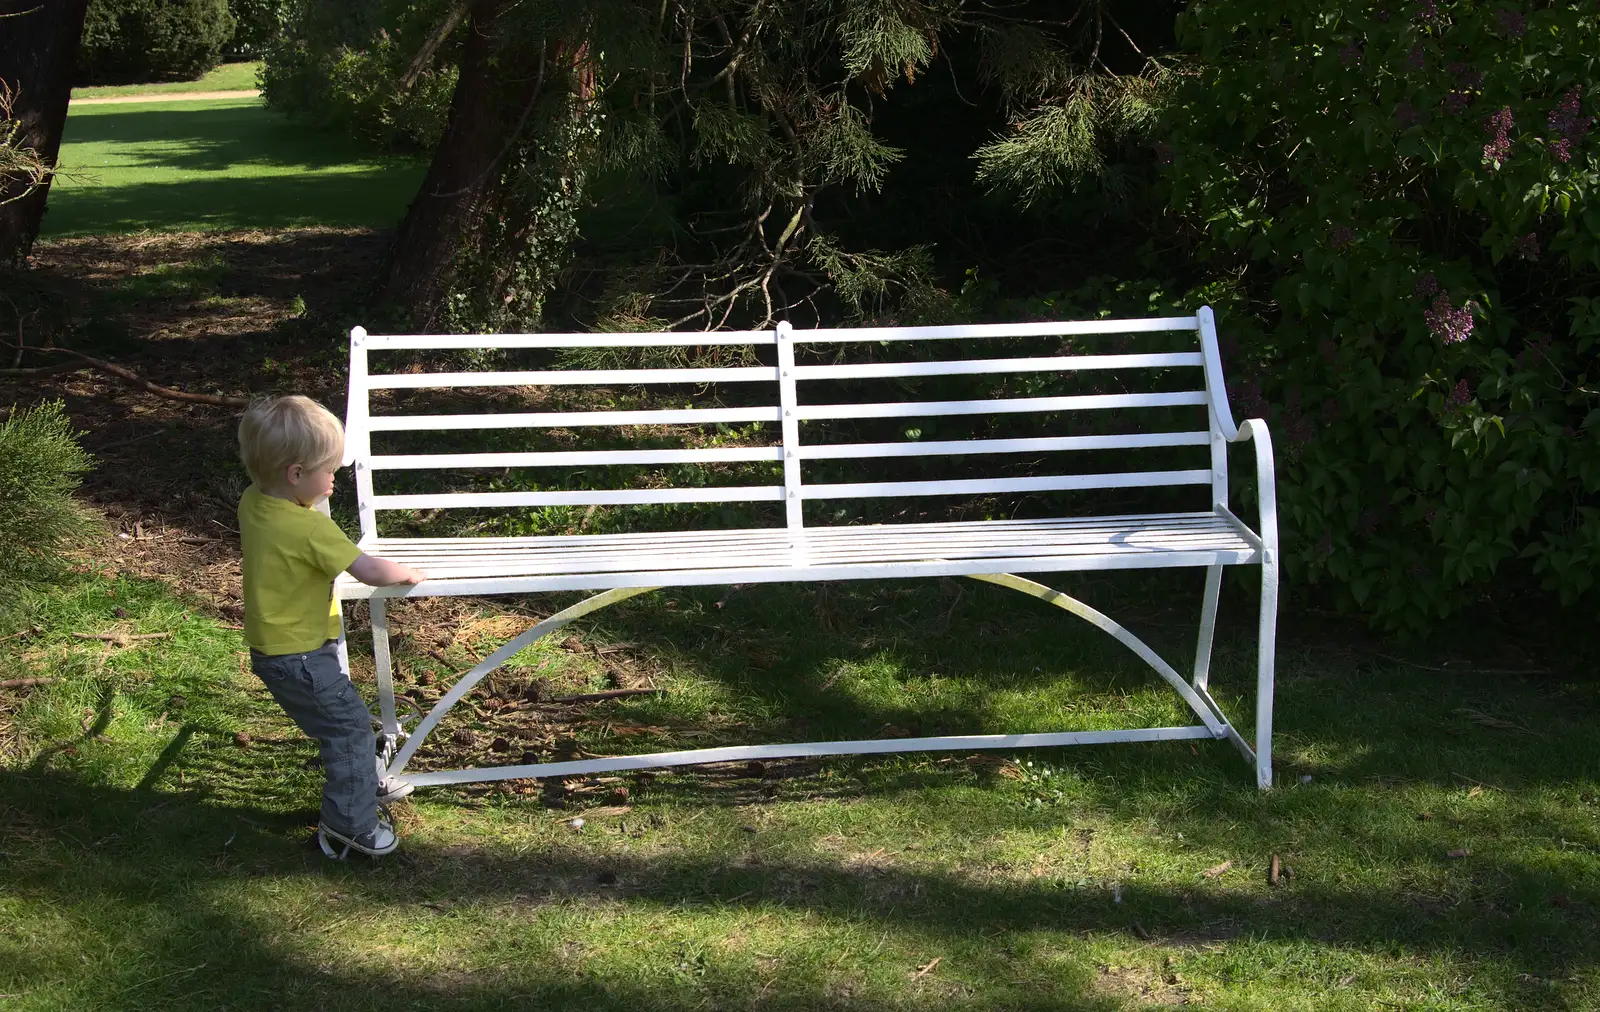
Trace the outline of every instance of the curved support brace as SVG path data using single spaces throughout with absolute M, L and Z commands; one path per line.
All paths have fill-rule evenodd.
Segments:
M 978 574 L 970 578 L 1019 591 L 1061 608 L 1099 628 L 1129 648 L 1169 683 L 1200 718 L 1215 738 L 1227 737 L 1228 726 L 1176 670 L 1140 639 L 1118 623 L 1097 610 L 1070 596 L 1039 583 L 1010 574 Z
M 401 774 L 411 758 L 451 708 L 463 698 L 483 679 L 528 645 L 582 617 L 643 593 L 659 589 L 655 587 L 613 589 L 586 599 L 547 618 L 509 641 L 466 673 L 456 684 L 431 710 L 409 737 L 386 772 L 392 776 Z
M 1217 429 L 1226 441 L 1233 442 L 1238 440 L 1239 434 L 1232 415 L 1223 376 L 1219 344 L 1216 331 L 1214 314 L 1210 306 L 1202 306 L 1196 313 L 1200 338 L 1204 371 L 1210 407 Z
M 1262 579 L 1258 641 L 1258 672 L 1255 757 L 1258 785 L 1263 789 L 1272 786 L 1271 746 L 1274 682 L 1275 639 L 1279 573 L 1279 537 L 1273 449 L 1269 430 L 1264 419 L 1253 418 L 1240 425 L 1235 441 L 1252 441 L 1255 446 L 1258 478 L 1259 534 L 1263 544 L 1262 559 Z

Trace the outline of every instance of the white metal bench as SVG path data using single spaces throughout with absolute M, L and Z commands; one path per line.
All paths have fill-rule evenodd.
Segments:
M 1229 739 L 1253 766 L 1259 787 L 1270 787 L 1278 544 L 1272 450 L 1265 422 L 1255 418 L 1236 426 L 1228 406 L 1212 313 L 1204 306 L 1193 317 L 911 328 L 798 330 L 785 323 L 762 332 L 387 336 L 352 330 L 345 464 L 354 464 L 363 550 L 423 569 L 431 578 L 417 586 L 375 589 L 341 576 L 335 587 L 339 600 L 369 599 L 382 725 L 391 771 L 421 786 L 782 757 L 1193 739 Z M 1125 644 L 1175 690 L 1200 721 L 1190 726 L 751 745 L 448 771 L 405 773 L 415 753 L 452 707 L 515 653 L 576 619 L 646 591 L 665 586 L 966 576 L 1024 592 L 1084 619 Z M 532 626 L 466 672 L 408 734 L 397 719 L 384 600 L 399 596 L 523 594 L 575 590 L 600 592 Z M 380 537 L 377 514 L 387 510 L 724 502 L 781 502 L 786 523 L 769 528 L 533 537 Z M 802 504 L 817 500 L 1157 488 L 1189 485 L 1204 510 L 950 522 L 806 526 Z M 1193 672 L 1186 678 L 1135 635 L 1089 605 L 1017 574 L 1201 566 L 1206 572 Z M 782 484 L 375 495 L 375 473 L 384 470 L 546 468 L 767 462 Z M 372 392 L 445 388 L 677 385 L 735 384 L 746 399 L 754 388 L 771 392 L 754 405 L 473 414 L 424 414 L 377 410 Z M 618 432 L 617 427 L 757 422 L 776 422 L 782 439 L 769 445 L 474 453 L 374 454 L 374 434 L 446 430 L 543 429 Z M 663 349 L 743 345 L 772 364 L 634 369 L 373 373 L 369 353 L 413 349 Z M 809 462 L 854 460 L 889 468 L 893 458 L 932 457 L 1016 461 L 1023 455 L 1152 451 L 1196 455 L 1192 468 L 926 480 L 807 483 L 802 470 Z M 1208 676 L 1222 571 L 1228 565 L 1259 565 L 1261 583 L 1254 747 L 1234 728 L 1208 690 Z M 840 390 L 840 382 L 987 374 L 1081 378 L 1136 374 L 1181 379 L 1180 389 L 963 400 L 818 400 Z M 840 443 L 801 437 L 828 420 L 1018 417 L 1058 420 L 1046 437 Z M 818 361 L 817 350 L 877 349 L 879 358 L 918 349 L 970 351 L 988 339 L 1026 339 L 1045 353 L 1014 357 L 849 363 Z M 1229 510 L 1228 444 L 1248 440 L 1255 445 L 1259 526 L 1254 531 Z M 1079 354 L 1069 343 L 1161 338 L 1170 346 L 1176 333 L 1188 351 Z M 1152 431 L 1136 422 L 1160 411 L 1188 412 L 1192 421 L 1178 431 Z M 1081 434 L 1083 418 L 1134 418 L 1133 432 Z

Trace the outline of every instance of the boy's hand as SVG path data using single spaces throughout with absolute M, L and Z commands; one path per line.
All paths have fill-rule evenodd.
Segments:
M 392 561 L 362 554 L 348 568 L 348 572 L 358 580 L 371 586 L 415 585 L 422 582 L 428 577 L 419 570 Z

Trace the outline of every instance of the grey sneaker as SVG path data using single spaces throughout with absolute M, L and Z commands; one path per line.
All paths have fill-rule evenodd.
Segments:
M 383 856 L 395 850 L 398 845 L 398 838 L 388 820 L 380 816 L 376 826 L 369 832 L 355 836 L 347 836 L 336 832 L 323 825 L 318 827 L 318 841 L 324 853 L 332 859 L 339 860 L 346 858 L 351 850 L 374 857 Z
M 387 776 L 380 776 L 377 789 L 377 798 L 380 803 L 388 804 L 412 794 L 415 789 L 414 785 L 403 778 Z

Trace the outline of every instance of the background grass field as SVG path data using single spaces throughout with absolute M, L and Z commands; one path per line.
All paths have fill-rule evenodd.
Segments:
M 257 98 L 72 106 L 60 155 L 61 175 L 52 186 L 44 226 L 45 238 L 138 232 L 289 228 L 300 226 L 387 227 L 397 223 L 420 183 L 425 166 L 413 159 L 374 156 L 349 139 L 310 132 L 267 110 Z
M 72 99 L 116 97 L 135 95 L 155 95 L 213 91 L 252 90 L 258 88 L 258 76 L 261 66 L 260 61 L 225 63 L 197 79 L 192 81 L 80 87 L 72 90 Z

